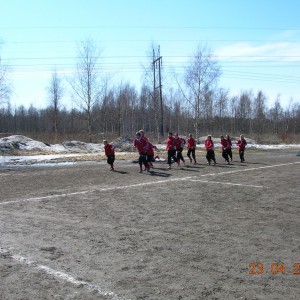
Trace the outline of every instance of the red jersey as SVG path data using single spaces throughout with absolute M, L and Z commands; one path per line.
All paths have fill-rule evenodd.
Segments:
M 227 140 L 228 144 L 228 145 L 229 150 L 232 146 L 232 142 L 230 138 L 225 139 Z
M 138 150 L 139 154 L 147 154 L 147 152 L 149 148 L 149 144 L 147 140 L 143 137 L 142 137 L 138 140 L 139 139 L 135 139 L 134 144 L 134 148 L 135 146 Z
M 241 139 L 239 140 L 238 140 L 237 144 L 239 152 L 240 151 L 246 150 L 245 149 L 245 145 L 246 147 L 247 143 L 245 139 Z
M 153 156 L 154 156 L 154 149 L 157 149 L 157 147 L 149 142 L 148 141 L 148 146 L 149 146 L 147 154 Z
M 205 147 L 207 151 L 213 151 L 214 149 L 213 150 L 214 144 L 213 140 L 210 140 L 206 139 L 205 142 Z
M 191 138 L 188 139 L 188 143 L 187 148 L 190 149 L 195 149 L 196 147 L 196 143 L 195 139 L 191 137 Z
M 114 156 L 115 154 L 115 150 L 113 149 L 115 149 L 113 145 L 109 144 L 108 144 L 104 146 L 104 148 L 106 156 Z
M 175 137 L 168 137 L 166 141 L 167 143 L 166 149 L 167 151 L 172 150 L 176 150 L 176 142 L 174 138 Z
M 223 138 L 224 139 L 221 139 L 222 150 L 224 150 L 228 149 L 228 141 L 227 140 Z
M 177 137 L 179 138 L 174 138 L 175 144 L 175 146 L 177 150 L 183 148 L 185 143 L 185 140 L 182 138 L 181 138 Z
M 179 138 L 181 142 L 181 148 L 184 148 L 185 143 L 186 145 L 186 140 L 183 138 L 181 137 Z

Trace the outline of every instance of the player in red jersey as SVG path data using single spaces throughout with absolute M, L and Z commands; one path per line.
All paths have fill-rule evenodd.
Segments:
M 175 133 L 174 136 L 175 143 L 177 154 L 177 162 L 179 166 L 180 162 L 181 160 L 185 166 L 185 161 L 182 154 L 183 148 L 186 143 L 186 140 L 183 138 L 178 136 L 178 133 Z
M 134 147 L 136 147 L 139 153 L 139 160 L 140 172 L 138 173 L 143 173 L 142 166 L 144 164 L 146 170 L 149 171 L 149 167 L 147 161 L 147 153 L 149 148 L 149 144 L 147 140 L 143 137 L 142 137 L 140 132 L 136 132 L 136 137 L 134 141 Z
M 228 164 L 230 164 L 227 150 L 228 148 L 228 141 L 225 139 L 223 135 L 220 136 L 220 140 L 222 147 L 222 156 Z
M 227 137 L 225 137 L 228 143 L 228 147 L 227 151 L 231 161 L 232 161 L 233 156 L 232 155 L 232 142 L 230 137 L 228 133 L 226 136 Z
M 192 163 L 192 159 L 193 157 L 194 163 L 195 165 L 196 163 L 196 158 L 195 154 L 196 146 L 196 142 L 194 138 L 193 139 L 192 134 L 189 134 L 188 142 L 187 146 L 188 150 L 187 155 L 190 160 L 191 164 Z M 192 154 L 192 158 L 191 157 Z
M 155 161 L 154 156 L 154 149 L 158 150 L 158 148 L 150 142 L 148 142 L 149 147 L 147 153 L 147 158 L 148 166 L 152 168 L 153 168 L 153 166 L 152 162 Z
M 245 148 L 247 144 L 247 143 L 243 135 L 240 135 L 240 138 L 237 143 L 240 159 L 241 163 L 242 162 L 246 161 L 244 159 L 244 154 Z
M 209 166 L 211 163 L 211 161 L 213 161 L 215 166 L 216 163 L 214 149 L 214 143 L 211 137 L 211 135 L 208 135 L 206 140 L 205 141 L 205 147 L 207 152 L 206 154 L 206 158 L 208 162 Z
M 107 140 L 103 140 L 104 146 L 105 155 L 107 156 L 107 162 L 110 166 L 111 167 L 110 170 L 113 171 L 114 171 L 115 152 L 115 150 L 114 145 L 110 144 L 109 144 Z
M 176 151 L 176 147 L 175 140 L 172 133 L 170 132 L 166 141 L 167 143 L 166 149 L 168 152 L 168 159 L 169 169 L 171 169 L 172 160 L 173 158 L 174 162 L 177 162 Z

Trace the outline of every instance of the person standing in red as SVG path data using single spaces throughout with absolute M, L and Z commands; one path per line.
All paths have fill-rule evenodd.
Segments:
M 230 137 L 228 133 L 226 136 L 226 139 L 228 143 L 228 147 L 227 152 L 229 156 L 231 161 L 232 161 L 233 156 L 232 155 L 232 142 Z
M 168 152 L 168 159 L 167 164 L 168 162 L 169 166 L 168 168 L 171 169 L 172 159 L 175 161 L 173 162 L 177 162 L 176 151 L 176 145 L 175 140 L 172 133 L 170 132 L 166 141 L 167 143 L 166 149 Z
M 111 167 L 110 170 L 113 171 L 114 171 L 115 152 L 115 150 L 114 145 L 108 143 L 107 140 L 103 140 L 104 146 L 105 155 L 107 156 L 107 162 L 110 166 Z
M 241 162 L 244 162 L 244 154 L 245 148 L 247 144 L 247 143 L 243 135 L 240 135 L 240 138 L 237 143 L 240 159 Z
M 148 141 L 149 148 L 148 149 L 147 154 L 147 158 L 148 166 L 152 168 L 153 168 L 153 166 L 152 162 L 155 161 L 154 156 L 154 149 L 158 150 L 158 148 L 150 142 Z
M 196 163 L 196 159 L 195 155 L 196 143 L 195 139 L 192 136 L 192 134 L 189 134 L 188 142 L 187 147 L 188 148 L 187 155 L 191 163 L 192 163 L 192 159 L 193 157 L 194 163 L 195 165 Z M 191 155 L 192 153 L 192 158 L 191 159 Z
M 205 147 L 207 152 L 206 154 L 206 158 L 208 162 L 209 166 L 211 163 L 211 161 L 213 161 L 215 166 L 216 163 L 214 149 L 214 143 L 211 137 L 211 135 L 208 135 L 206 140 L 205 141 Z
M 154 149 L 158 150 L 158 148 L 150 142 L 148 138 L 145 136 L 144 131 L 145 130 L 139 130 L 140 134 L 141 134 L 141 138 L 145 139 L 148 143 L 149 147 L 147 152 L 146 157 L 148 164 L 148 168 L 153 167 L 153 166 L 152 162 L 155 161 L 154 158 Z
M 147 160 L 147 153 L 149 148 L 149 144 L 147 140 L 143 137 L 142 137 L 140 132 L 136 132 L 136 137 L 134 141 L 134 148 L 135 146 L 138 150 L 140 156 L 139 157 L 139 163 L 140 169 L 139 173 L 143 173 L 142 166 L 144 164 L 146 170 L 149 171 L 149 168 Z
M 182 154 L 183 148 L 186 143 L 186 140 L 183 138 L 181 136 L 180 138 L 176 132 L 174 135 L 175 144 L 177 153 L 177 162 L 179 166 L 180 162 L 181 160 L 185 166 L 185 161 Z
M 228 142 L 224 137 L 222 134 L 220 137 L 221 142 L 220 140 L 222 147 L 222 156 L 228 164 L 230 164 L 228 156 L 228 151 L 227 153 L 228 146 Z

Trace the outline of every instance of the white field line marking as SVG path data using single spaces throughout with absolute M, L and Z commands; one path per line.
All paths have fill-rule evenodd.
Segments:
M 39 265 L 35 262 L 25 257 L 23 257 L 19 255 L 14 255 L 7 251 L 1 248 L 0 249 L 0 254 L 4 255 L 17 261 L 18 262 L 37 269 L 55 278 L 63 280 L 68 282 L 76 286 L 83 286 L 90 290 L 99 294 L 102 296 L 106 296 L 113 297 L 109 299 L 120 300 L 124 300 L 126 299 L 117 295 L 113 292 L 104 290 L 104 289 L 96 285 L 94 285 L 82 280 L 78 280 L 71 276 L 67 274 L 53 269 L 43 265 Z
M 236 183 L 222 182 L 213 181 L 209 181 L 197 179 L 191 179 L 192 182 L 199 182 L 215 184 L 216 182 L 217 184 L 232 185 L 246 187 L 263 188 L 263 186 L 252 185 L 248 185 Z
M 239 172 L 243 172 L 250 171 L 258 170 L 262 169 L 271 168 L 283 166 L 293 165 L 295 164 L 299 164 L 300 162 L 292 162 L 294 163 L 290 163 L 274 165 L 259 167 L 255 168 L 241 169 L 230 171 L 215 173 L 199 175 L 202 177 L 205 176 L 212 176 L 228 174 Z
M 40 200 L 55 198 L 60 197 L 66 197 L 79 194 L 83 194 L 92 192 L 94 191 L 82 191 L 80 192 L 75 192 L 71 193 L 59 194 L 44 196 L 32 198 L 17 200 L 8 201 L 0 203 L 0 205 L 10 204 L 12 203 L 27 202 L 41 201 Z
M 4 205 L 14 203 L 24 202 L 39 201 L 41 200 L 62 197 L 66 197 L 74 195 L 82 194 L 105 191 L 115 190 L 120 189 L 133 188 L 141 186 L 150 185 L 160 183 L 167 183 L 173 181 L 183 181 L 191 179 L 196 179 L 199 177 L 215 176 L 240 172 L 253 171 L 262 169 L 279 167 L 284 166 L 299 164 L 300 162 L 294 162 L 292 163 L 282 164 L 267 166 L 259 167 L 255 168 L 241 169 L 230 171 L 215 173 L 208 174 L 204 174 L 197 176 L 187 177 L 168 179 L 158 181 L 154 181 L 135 184 L 124 186 L 111 187 L 107 188 L 91 190 L 86 191 L 76 192 L 65 194 L 58 194 L 46 196 L 17 200 L 8 201 L 0 203 L 0 205 Z
M 98 192 L 115 190 L 122 189 L 132 188 L 142 186 L 155 184 L 160 183 L 164 183 L 172 181 L 182 181 L 190 179 L 194 177 L 185 177 L 183 178 L 175 178 L 167 180 L 163 180 L 152 182 L 147 182 L 136 184 L 129 185 L 125 186 L 118 186 L 99 189 L 98 189 L 76 192 L 65 194 L 58 194 L 46 196 L 32 198 L 16 200 L 1 202 L 0 205 L 4 205 L 13 203 L 28 202 L 38 201 L 42 200 L 47 199 L 62 197 L 66 197 L 80 194 L 84 194 Z

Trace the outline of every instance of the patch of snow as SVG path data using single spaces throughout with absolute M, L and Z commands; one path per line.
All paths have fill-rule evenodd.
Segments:
M 46 150 L 50 150 L 50 145 L 48 145 L 42 142 L 36 141 L 24 136 L 20 135 L 14 135 L 12 136 L 6 137 L 0 139 L 0 151 L 8 151 L 13 149 L 26 150 L 32 150 L 37 149 Z
M 45 163 L 59 164 L 53 160 L 62 159 L 66 159 L 74 157 L 79 157 L 95 155 L 100 155 L 105 156 L 103 146 L 103 144 L 84 143 L 79 141 L 68 141 L 61 144 L 50 145 L 37 141 L 31 139 L 25 136 L 19 135 L 14 135 L 0 139 L 0 152 L 5 153 L 5 156 L 0 155 L 0 166 L 19 165 L 46 164 Z M 111 143 L 114 144 L 118 156 L 129 154 L 137 154 L 133 145 L 133 140 L 129 138 L 118 138 Z M 254 140 L 248 139 L 246 138 L 248 144 L 246 148 L 271 150 L 282 149 L 287 149 L 291 148 L 296 149 L 300 149 L 300 144 L 261 145 L 256 144 Z M 7 154 L 11 153 L 10 151 L 15 149 L 28 151 L 29 155 L 32 152 L 38 150 L 45 155 L 17 156 L 8 156 Z M 202 137 L 197 141 L 201 143 L 197 145 L 197 149 L 205 150 L 204 141 L 207 137 Z M 157 144 L 158 151 L 166 151 L 166 144 Z M 221 148 L 221 144 L 219 142 L 219 138 L 214 138 L 216 149 Z M 233 144 L 233 148 L 237 148 L 235 138 L 232 138 Z M 163 160 L 166 158 L 160 158 Z

